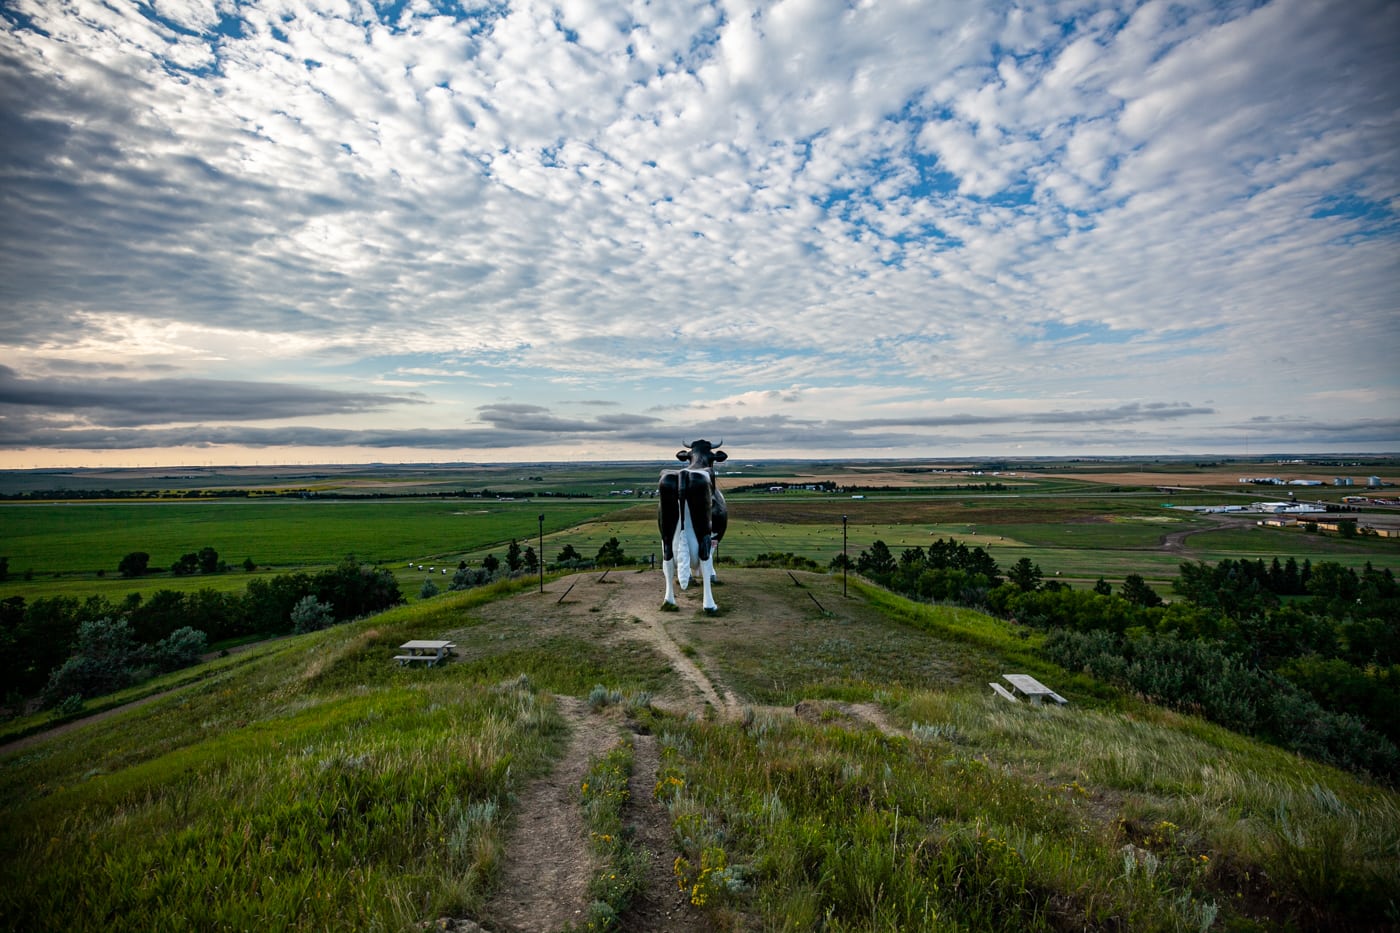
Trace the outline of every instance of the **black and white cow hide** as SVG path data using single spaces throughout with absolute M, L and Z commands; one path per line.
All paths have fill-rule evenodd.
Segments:
M 675 583 L 683 590 L 688 589 L 693 569 L 698 566 L 703 585 L 703 609 L 713 612 L 717 610 L 712 593 L 716 547 L 727 529 L 727 511 L 724 499 L 717 486 L 713 464 L 727 460 L 727 453 L 719 449 L 722 443 L 711 445 L 707 440 L 697 440 L 676 453 L 676 458 L 686 464 L 679 469 L 663 470 L 660 478 L 658 521 L 662 539 L 663 569 L 666 579 L 665 605 L 674 607 L 676 603 Z

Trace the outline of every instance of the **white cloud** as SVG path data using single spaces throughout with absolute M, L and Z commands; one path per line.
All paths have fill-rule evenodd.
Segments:
M 1235 400 L 1235 421 L 1289 396 L 1322 418 L 1362 381 L 1395 392 L 1397 376 L 1384 351 L 1398 337 L 1395 256 L 1400 12 L 1383 1 L 1337 9 L 1294 0 L 1257 4 L 940 4 L 786 0 L 774 4 L 520 3 L 452 16 L 420 0 L 385 22 L 369 3 L 154 4 L 154 17 L 122 5 L 22 3 L 0 31 L 0 62 L 17 90 L 0 94 L 0 115 L 16 141 L 0 150 L 0 185 L 11 208 L 0 239 L 1 294 L 13 315 L 0 325 L 0 363 L 21 367 L 34 349 L 84 362 L 114 357 L 242 372 L 430 378 L 443 403 L 470 408 L 485 384 L 607 388 L 624 408 L 633 394 L 663 397 L 676 377 L 754 408 L 772 387 L 897 393 L 917 407 L 948 397 L 1113 403 L 1196 400 L 1183 386 Z M 1351 344 L 1299 338 L 1346 328 Z

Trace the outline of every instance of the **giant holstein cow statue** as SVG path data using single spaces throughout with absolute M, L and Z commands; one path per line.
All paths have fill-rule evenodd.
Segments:
M 715 579 L 713 567 L 716 549 L 727 528 L 727 511 L 725 501 L 716 483 L 713 464 L 727 460 L 727 453 L 719 449 L 722 442 L 712 445 L 706 440 L 697 440 L 676 453 L 676 458 L 686 464 L 679 469 L 663 470 L 660 478 L 658 520 L 662 541 L 664 571 L 666 579 L 664 606 L 676 607 L 676 583 L 683 590 L 688 588 L 693 572 L 697 567 L 703 583 L 703 609 L 712 612 L 718 610 L 712 594 L 712 583 Z

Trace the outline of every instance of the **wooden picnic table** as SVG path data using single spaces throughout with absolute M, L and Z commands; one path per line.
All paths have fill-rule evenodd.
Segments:
M 407 666 L 414 663 L 423 663 L 430 666 L 446 659 L 452 653 L 456 646 L 453 642 L 442 640 L 411 640 L 400 645 L 400 650 L 406 652 L 393 657 L 402 666 Z
M 1047 699 L 1062 705 L 1068 701 L 1030 675 L 1024 674 L 1002 674 L 1003 679 L 1010 683 L 1015 693 L 1026 697 L 1031 703 L 1040 703 Z M 994 689 L 1000 686 L 993 684 Z M 1000 694 L 1005 690 L 998 690 Z

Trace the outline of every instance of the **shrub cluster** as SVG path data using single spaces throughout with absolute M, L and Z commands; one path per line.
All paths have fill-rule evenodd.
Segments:
M 1400 739 L 1400 586 L 1391 571 L 1366 566 L 1359 571 L 1333 562 L 1225 560 L 1214 566 L 1203 562 L 1183 563 L 1172 589 L 1179 599 L 1167 605 L 1140 575 L 1128 575 L 1117 592 L 1101 578 L 1091 590 L 1077 590 L 1045 576 L 1038 565 L 1023 557 L 1002 576 L 995 562 L 981 549 L 941 539 L 927 549 L 908 548 L 897 559 L 881 540 L 859 555 L 854 567 L 868 578 L 908 597 L 987 609 L 1000 617 L 1053 633 L 1045 650 L 1058 662 L 1144 694 L 1165 705 L 1198 713 L 1222 724 L 1319 759 L 1394 780 L 1400 775 L 1396 746 Z
M 772 551 L 756 555 L 748 564 L 753 567 L 813 571 L 818 571 L 822 569 L 819 563 L 809 558 L 789 552 L 782 552 Z
M 119 690 L 160 673 L 176 670 L 196 663 L 208 647 L 205 633 L 189 627 L 178 629 L 154 645 L 142 645 L 136 641 L 126 620 L 104 618 L 80 623 L 74 652 L 65 662 L 52 672 L 42 694 L 43 704 L 46 708 Z
M 311 630 L 333 621 L 344 621 L 377 612 L 403 601 L 397 582 L 391 572 L 366 565 L 349 556 L 336 567 L 314 574 L 299 573 L 252 579 L 242 594 L 203 589 L 190 593 L 161 589 L 147 599 L 136 593 L 117 603 L 99 595 L 82 600 L 70 597 L 45 597 L 29 602 L 17 596 L 0 601 L 0 680 L 19 697 L 35 696 L 48 684 L 51 674 L 72 656 L 91 657 L 83 648 L 82 625 L 105 620 L 123 625 L 131 640 L 149 654 L 147 660 L 159 667 L 162 654 L 156 649 L 184 629 L 200 632 L 209 643 L 262 634 L 266 635 Z M 82 675 L 82 683 L 100 683 L 104 680 Z M 144 662 L 131 665 L 137 672 L 147 666 Z M 84 660 L 75 669 L 88 669 Z
M 1359 717 L 1324 709 L 1315 699 L 1286 678 L 1252 665 L 1213 642 L 1181 640 L 1173 635 L 1141 634 L 1131 637 L 1104 630 L 1081 632 L 1059 629 L 1047 637 L 1042 648 L 1047 657 L 1068 669 L 1087 672 L 1100 679 L 1138 693 L 1151 701 L 1202 716 L 1238 732 L 1260 736 L 1280 746 L 1347 769 L 1366 772 L 1392 782 L 1400 777 L 1400 753 L 1393 742 L 1372 732 Z

